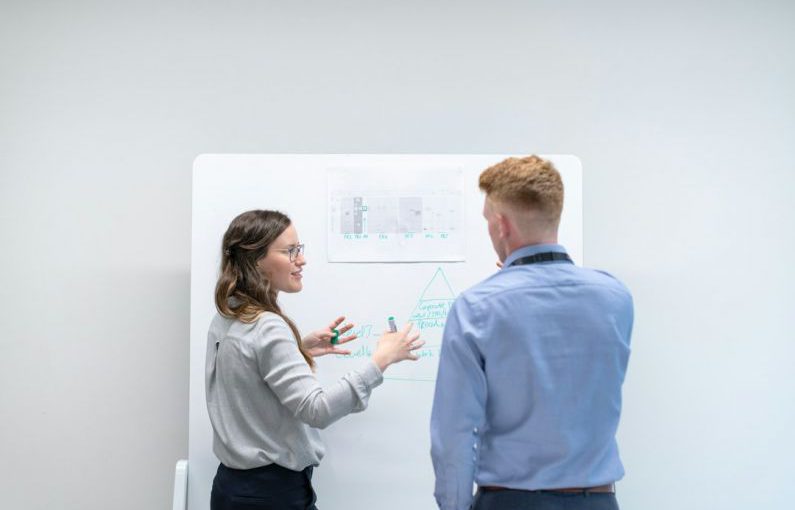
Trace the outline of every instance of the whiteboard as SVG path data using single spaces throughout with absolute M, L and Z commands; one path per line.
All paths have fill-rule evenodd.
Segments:
M 304 333 L 322 327 L 341 314 L 356 324 L 360 338 L 349 344 L 353 353 L 350 357 L 328 356 L 317 358 L 317 374 L 322 383 L 330 383 L 348 371 L 365 363 L 389 316 L 395 316 L 399 325 L 410 320 L 419 328 L 426 345 L 418 362 L 405 362 L 386 369 L 384 383 L 373 391 L 367 411 L 347 416 L 321 432 L 327 452 L 312 481 L 318 496 L 318 507 L 327 510 L 434 509 L 433 488 L 434 482 L 430 453 L 429 423 L 440 341 L 447 309 L 457 295 L 496 271 L 496 260 L 482 215 L 483 196 L 477 187 L 479 172 L 509 156 L 505 155 L 283 155 L 201 155 L 195 159 L 193 175 L 191 292 L 188 509 L 208 510 L 212 480 L 219 463 L 212 452 L 212 431 L 205 405 L 204 378 L 205 345 L 208 326 L 215 312 L 213 295 L 220 259 L 220 240 L 233 217 L 249 209 L 277 209 L 290 216 L 307 251 L 302 293 L 280 295 L 282 307 Z M 391 176 L 411 171 L 429 174 L 451 171 L 461 174 L 463 194 L 464 261 L 453 262 L 369 263 L 328 263 L 328 174 L 339 168 L 370 173 L 373 180 L 388 183 Z M 583 264 L 582 227 L 582 171 L 579 159 L 568 155 L 544 155 L 560 170 L 566 192 L 559 239 L 577 264 Z

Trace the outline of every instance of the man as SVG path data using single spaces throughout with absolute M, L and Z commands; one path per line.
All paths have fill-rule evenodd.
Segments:
M 483 212 L 501 270 L 462 294 L 453 304 L 445 326 L 431 421 L 432 458 L 436 475 L 435 495 L 441 510 L 467 510 L 473 502 L 473 481 L 478 484 L 473 510 L 511 509 L 515 508 L 618 509 L 613 486 L 624 474 L 615 439 L 621 408 L 621 388 L 626 371 L 633 318 L 633 301 L 627 289 L 609 274 L 575 266 L 556 239 L 563 203 L 563 186 L 560 176 L 551 163 L 533 155 L 522 159 L 510 158 L 483 171 L 478 185 L 486 194 Z

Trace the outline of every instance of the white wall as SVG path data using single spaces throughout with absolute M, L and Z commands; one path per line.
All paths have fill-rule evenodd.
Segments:
M 628 475 L 618 488 L 623 508 L 787 508 L 795 450 L 795 378 L 790 374 L 795 347 L 790 325 L 795 299 L 791 251 L 795 246 L 793 147 L 795 136 L 795 6 L 790 2 L 429 2 L 317 1 L 151 2 L 39 2 L 4 0 L 0 6 L 0 450 L 0 506 L 17 509 L 168 509 L 174 461 L 187 453 L 188 325 L 191 161 L 200 152 L 305 153 L 362 152 L 576 153 L 584 164 L 585 244 L 587 262 L 619 274 L 635 292 L 637 319 L 620 441 Z

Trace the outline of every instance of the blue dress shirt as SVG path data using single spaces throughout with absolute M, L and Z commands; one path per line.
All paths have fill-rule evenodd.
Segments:
M 514 251 L 505 261 L 503 269 L 460 295 L 452 307 L 445 326 L 431 420 L 432 459 L 436 476 L 435 496 L 441 510 L 468 510 L 473 498 L 473 481 L 482 486 L 497 486 L 529 490 L 599 486 L 619 480 L 624 473 L 615 438 L 621 407 L 621 388 L 626 371 L 633 320 L 633 299 L 625 286 L 607 273 L 557 261 L 510 267 L 519 258 L 544 252 L 566 252 L 561 245 L 530 245 Z

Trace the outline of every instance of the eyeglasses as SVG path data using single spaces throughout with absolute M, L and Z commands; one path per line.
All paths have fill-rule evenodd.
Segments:
M 280 249 L 273 249 L 276 251 L 287 253 L 291 262 L 295 261 L 299 255 L 303 255 L 304 251 L 304 244 L 299 244 L 290 248 Z

